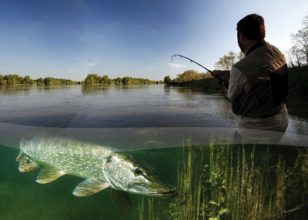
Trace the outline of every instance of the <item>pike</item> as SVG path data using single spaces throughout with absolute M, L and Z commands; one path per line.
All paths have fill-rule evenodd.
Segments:
M 41 184 L 45 184 L 53 181 L 64 175 L 70 175 L 85 178 L 85 180 L 77 185 L 73 191 L 73 195 L 78 196 L 89 196 L 109 187 L 118 190 L 151 196 L 166 197 L 176 196 L 176 190 L 169 187 L 156 177 L 151 169 L 138 163 L 130 157 L 115 151 L 110 148 L 94 144 L 58 136 L 51 136 L 41 135 L 29 140 L 21 139 L 20 146 L 20 152 L 16 160 L 19 161 L 19 172 L 28 172 L 40 168 L 36 181 Z

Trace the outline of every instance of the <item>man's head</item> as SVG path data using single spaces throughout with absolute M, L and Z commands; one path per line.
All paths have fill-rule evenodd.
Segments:
M 244 53 L 252 46 L 257 42 L 264 39 L 265 37 L 265 29 L 264 20 L 262 16 L 255 14 L 250 14 L 241 19 L 237 24 L 237 37 L 239 46 Z

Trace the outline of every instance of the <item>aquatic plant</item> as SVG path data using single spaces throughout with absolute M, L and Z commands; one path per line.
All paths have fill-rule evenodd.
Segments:
M 307 180 L 308 154 L 306 149 L 295 154 L 296 158 L 289 158 L 289 154 L 274 146 L 268 146 L 213 144 L 206 146 L 195 147 L 191 146 L 191 140 L 188 139 L 183 142 L 182 153 L 182 157 L 178 159 L 178 172 L 177 176 L 179 197 L 175 200 L 159 204 L 156 201 L 142 200 L 139 207 L 140 215 L 140 219 L 158 219 L 153 217 L 158 215 L 156 209 L 160 212 L 168 205 L 168 219 L 207 219 L 211 220 L 228 219 L 300 219 L 304 214 L 308 199 L 308 184 Z M 295 150 L 290 147 L 291 151 Z

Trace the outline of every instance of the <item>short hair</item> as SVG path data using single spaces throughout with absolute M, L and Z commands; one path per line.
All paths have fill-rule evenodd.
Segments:
M 255 40 L 259 41 L 264 39 L 265 37 L 265 28 L 264 21 L 263 17 L 257 14 L 250 14 L 241 19 L 237 24 L 237 31 L 240 32 L 246 37 L 251 40 Z

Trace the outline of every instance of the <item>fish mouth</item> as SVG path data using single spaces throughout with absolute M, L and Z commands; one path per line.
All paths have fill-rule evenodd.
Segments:
M 145 186 L 136 186 L 134 187 L 129 190 L 134 193 L 140 194 L 157 197 L 174 197 L 178 195 L 178 193 L 175 188 L 169 189 L 150 189 Z
M 177 193 L 176 189 L 171 189 L 169 190 L 165 190 L 157 192 L 152 193 L 151 195 L 155 196 L 164 197 L 176 197 L 178 195 L 178 191 Z

